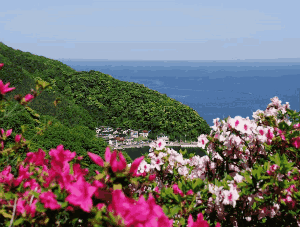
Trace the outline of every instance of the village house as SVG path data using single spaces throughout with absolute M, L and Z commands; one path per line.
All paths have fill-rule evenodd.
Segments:
M 140 135 L 141 136 L 142 136 L 146 138 L 148 138 L 148 131 L 147 130 L 143 130 L 142 134 L 141 132 Z
M 140 136 L 141 136 L 145 138 L 148 138 L 149 133 L 147 130 L 143 130 L 142 132 L 135 131 L 130 129 L 122 131 L 121 133 L 120 128 L 118 128 L 115 130 L 112 128 L 108 126 L 101 126 L 100 128 L 96 128 L 96 135 L 97 137 L 101 137 L 107 141 L 110 145 L 118 146 L 119 145 L 131 145 L 139 143 L 137 142 L 132 141 Z M 128 134 L 126 133 L 130 132 L 130 136 L 126 138 L 124 137 L 119 136 L 119 134 Z M 165 138 L 166 141 L 168 141 L 168 138 Z M 143 142 L 142 142 L 140 143 L 145 143 Z
M 131 131 L 131 137 L 136 138 L 138 138 L 138 131 Z

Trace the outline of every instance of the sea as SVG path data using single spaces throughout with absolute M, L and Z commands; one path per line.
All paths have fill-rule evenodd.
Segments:
M 166 95 L 194 109 L 211 127 L 214 126 L 213 119 L 220 118 L 220 121 L 229 116 L 232 117 L 238 116 L 253 119 L 253 112 L 260 110 L 264 111 L 271 102 L 270 99 L 276 96 L 282 101 L 282 105 L 288 102 L 291 109 L 299 112 L 300 108 L 300 62 L 245 62 L 239 61 L 233 62 L 203 61 L 140 61 L 110 60 L 60 59 L 58 60 L 77 71 L 88 71 L 93 70 L 108 74 L 118 80 L 137 83 Z

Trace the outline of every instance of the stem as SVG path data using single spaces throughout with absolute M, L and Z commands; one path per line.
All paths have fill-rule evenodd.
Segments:
M 13 211 L 12 219 L 11 219 L 9 227 L 11 227 L 13 223 L 14 218 L 16 209 L 16 206 L 17 198 L 15 198 L 14 206 Z
M 34 195 L 32 195 L 30 202 L 29 206 L 30 205 L 31 206 L 33 199 Z M 36 187 L 34 191 L 37 191 L 37 187 Z

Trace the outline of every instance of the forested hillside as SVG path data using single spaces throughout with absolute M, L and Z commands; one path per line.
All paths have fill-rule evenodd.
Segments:
M 149 139 L 155 139 L 161 133 L 168 135 L 171 141 L 179 140 L 179 136 L 186 135 L 186 139 L 196 141 L 200 134 L 210 134 L 210 128 L 206 121 L 191 108 L 165 95 L 137 83 L 120 81 L 111 76 L 94 70 L 77 72 L 70 67 L 56 60 L 13 49 L 0 42 L 0 63 L 4 63 L 4 67 L 0 72 L 0 78 L 4 84 L 10 81 L 10 87 L 17 87 L 11 92 L 7 93 L 6 97 L 12 100 L 13 106 L 17 103 L 13 98 L 17 94 L 25 95 L 29 93 L 31 88 L 35 88 L 35 81 L 40 79 L 47 82 L 51 85 L 27 105 L 36 112 L 22 111 L 14 116 L 1 122 L 1 127 L 6 129 L 14 125 L 17 119 L 23 118 L 21 123 L 28 126 L 28 137 L 33 137 L 36 133 L 32 128 L 43 125 L 48 121 L 53 122 L 42 135 L 36 135 L 31 145 L 32 149 L 43 148 L 46 152 L 62 143 L 66 149 L 84 154 L 87 151 L 98 153 L 103 157 L 105 149 L 108 144 L 101 138 L 95 138 L 95 128 L 101 125 L 136 130 L 150 130 Z M 54 100 L 60 100 L 55 107 Z

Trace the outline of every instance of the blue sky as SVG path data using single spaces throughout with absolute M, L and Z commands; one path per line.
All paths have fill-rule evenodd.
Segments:
M 49 1 L 33 0 L 10 0 L 1 2 L 0 15 L 0 41 L 13 48 L 54 59 L 97 59 L 120 60 L 227 60 L 296 58 L 300 59 L 300 33 L 299 26 L 300 16 L 299 12 L 300 0 L 283 1 L 279 0 L 253 0 L 249 1 L 231 0 L 217 0 L 213 1 L 193 0 L 139 0 L 133 1 L 121 0 L 117 1 L 113 0 L 106 1 L 94 0 L 53 0 Z

